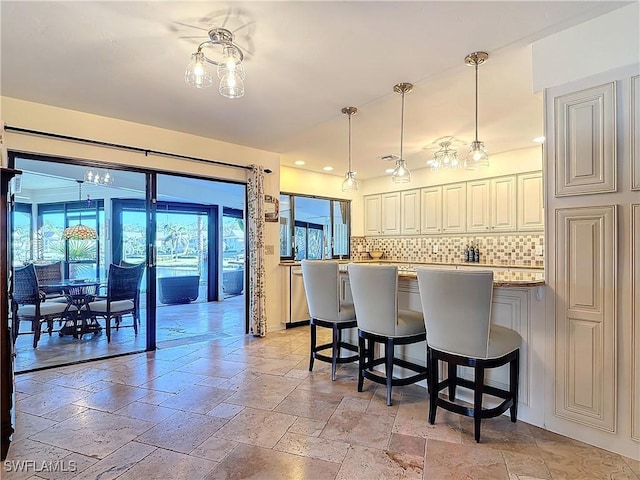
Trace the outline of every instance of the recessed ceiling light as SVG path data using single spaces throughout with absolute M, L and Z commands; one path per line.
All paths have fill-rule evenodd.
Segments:
M 293 163 L 296 165 L 305 165 L 306 162 L 301 160 L 298 160 Z
M 322 168 L 324 169 L 322 170 L 327 171 L 332 171 L 334 168 L 330 166 L 326 166 Z
M 545 141 L 545 137 L 544 136 L 540 136 L 533 139 L 533 142 L 539 143 L 543 143 Z
M 385 170 L 386 171 L 384 172 L 388 174 L 393 173 L 394 169 L 395 168 L 389 168 Z

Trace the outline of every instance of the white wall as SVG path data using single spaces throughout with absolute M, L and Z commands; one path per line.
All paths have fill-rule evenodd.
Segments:
M 1 121 L 10 126 L 114 143 L 243 165 L 258 164 L 270 169 L 274 172 L 265 176 L 265 193 L 278 196 L 280 186 L 280 159 L 278 154 L 146 125 L 5 97 L 0 97 Z M 149 155 L 123 150 L 10 132 L 4 132 L 4 143 L 2 147 L 2 165 L 7 166 L 6 154 L 8 150 L 110 163 L 169 172 L 179 172 L 217 179 L 231 179 L 245 182 L 247 170 L 223 167 L 174 158 Z M 283 328 L 278 287 L 280 283 L 279 254 L 279 232 L 278 223 L 266 223 L 265 246 L 273 246 L 273 254 L 266 256 L 266 282 L 268 331 Z
M 548 87 L 556 86 L 607 71 L 637 63 L 640 58 L 640 2 L 634 3 L 535 42 L 532 49 L 533 69 L 533 88 L 536 93 Z

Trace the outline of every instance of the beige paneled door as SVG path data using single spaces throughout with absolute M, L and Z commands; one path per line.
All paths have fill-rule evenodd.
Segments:
M 640 362 L 636 353 L 640 347 L 640 333 L 638 279 L 639 222 L 636 204 L 640 204 L 640 192 L 633 190 L 632 176 L 634 157 L 634 113 L 639 111 L 637 95 L 633 95 L 633 77 L 638 75 L 638 65 L 545 90 L 545 215 L 547 255 L 546 268 L 548 286 L 546 363 L 554 374 L 547 379 L 546 390 L 545 423 L 549 429 L 638 459 L 640 432 Z

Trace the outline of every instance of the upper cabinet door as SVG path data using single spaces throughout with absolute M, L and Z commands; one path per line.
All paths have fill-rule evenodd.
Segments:
M 467 221 L 466 228 L 468 232 L 485 232 L 489 230 L 491 226 L 490 211 L 490 180 L 479 180 L 475 181 L 467 182 Z
M 464 233 L 466 225 L 466 182 L 444 185 L 443 188 L 443 232 L 450 233 Z
M 419 234 L 421 230 L 420 223 L 420 213 L 421 205 L 420 190 L 418 189 L 401 192 L 401 233 L 404 235 Z
M 517 198 L 517 227 L 519 231 L 542 231 L 544 227 L 543 193 L 542 174 L 540 172 L 518 175 Z
M 554 98 L 554 127 L 556 156 L 555 165 L 555 196 L 579 195 L 612 192 L 616 191 L 616 102 L 615 82 L 606 84 Z
M 438 234 L 442 232 L 442 186 L 437 186 L 435 187 L 425 188 L 421 189 L 421 220 L 420 225 L 422 234 Z
M 509 176 L 492 179 L 490 186 L 491 229 L 493 231 L 516 231 L 516 176 Z
M 392 192 L 392 193 L 381 194 L 382 208 L 382 234 L 387 235 L 399 235 L 401 232 L 400 198 L 400 192 Z
M 365 214 L 364 223 L 365 235 L 379 235 L 382 233 L 381 228 L 381 220 L 382 216 L 381 211 L 381 195 L 372 195 L 370 196 L 364 196 L 364 216 Z

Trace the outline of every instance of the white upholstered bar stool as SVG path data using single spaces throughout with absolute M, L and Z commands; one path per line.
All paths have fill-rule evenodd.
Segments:
M 331 378 L 335 381 L 337 364 L 352 362 L 358 360 L 358 354 L 345 357 L 340 356 L 341 349 L 357 352 L 357 347 L 342 340 L 342 330 L 356 327 L 355 313 L 352 303 L 340 303 L 339 274 L 339 265 L 337 261 L 314 261 L 305 260 L 301 261 L 303 280 L 310 314 L 311 342 L 309 372 L 313 369 L 314 359 L 331 363 Z M 317 326 L 332 328 L 332 343 L 317 345 Z M 331 357 L 319 352 L 331 348 Z
M 429 366 L 429 384 L 430 392 L 429 423 L 434 425 L 437 406 L 453 412 L 474 418 L 474 436 L 477 443 L 480 439 L 480 419 L 498 416 L 510 409 L 511 422 L 516 422 L 517 415 L 520 335 L 515 330 L 491 324 L 491 310 L 493 286 L 493 271 L 466 271 L 418 268 L 417 275 L 427 334 Z M 484 381 L 485 369 L 503 366 L 509 363 L 509 391 L 488 385 Z M 474 391 L 473 409 L 455 402 L 457 385 Z M 483 394 L 493 395 L 503 400 L 497 407 L 483 409 Z M 474 381 L 458 377 L 457 366 L 473 367 L 474 371 Z M 439 383 L 438 375 L 438 360 L 448 363 L 448 378 Z M 438 393 L 448 386 L 448 399 L 441 398 Z
M 386 385 L 387 405 L 391 405 L 392 387 L 408 385 L 427 378 L 427 366 L 417 364 L 395 356 L 395 346 L 424 342 L 426 338 L 424 321 L 421 312 L 398 309 L 398 272 L 396 266 L 381 266 L 354 264 L 348 264 L 349 279 L 356 313 L 359 341 L 359 368 L 358 391 L 362 391 L 364 378 Z M 395 365 L 402 367 L 416 373 L 406 378 L 393 378 L 393 370 Z M 375 343 L 384 344 L 384 356 L 375 359 Z M 384 375 L 374 372 L 374 366 L 385 365 Z M 426 363 L 426 344 L 425 346 L 425 365 Z

